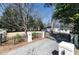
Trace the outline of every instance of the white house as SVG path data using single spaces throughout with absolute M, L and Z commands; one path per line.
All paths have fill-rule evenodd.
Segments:
M 59 20 L 53 20 L 52 23 L 51 28 L 53 32 L 58 33 L 65 33 L 70 34 L 70 30 L 71 31 L 69 26 L 61 26 L 64 24 L 59 22 L 61 21 Z

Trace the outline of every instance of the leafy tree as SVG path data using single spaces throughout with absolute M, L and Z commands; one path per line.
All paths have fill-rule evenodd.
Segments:
M 68 24 L 72 23 L 74 27 L 73 28 L 73 29 L 75 33 L 79 33 L 79 24 L 78 26 L 79 22 L 79 4 L 71 3 L 73 4 L 66 3 L 62 3 L 64 4 L 56 4 L 55 9 L 54 15 L 53 18 L 56 19 L 61 19 L 61 22 L 65 23 L 63 24 Z
M 35 22 L 34 24 L 35 21 L 32 16 L 29 16 L 28 26 L 27 27 L 30 31 L 34 30 L 34 28 Z M 37 26 L 37 25 L 36 24 L 36 26 Z
M 37 30 L 40 30 L 44 28 L 44 25 L 41 19 L 39 17 L 39 19 L 35 21 L 35 25 L 38 25 L 36 26 Z
M 3 28 L 6 28 L 12 30 L 10 31 L 14 30 L 17 31 L 21 31 L 23 25 L 22 22 L 22 18 L 19 17 L 20 12 L 19 14 L 18 10 L 15 9 L 10 6 L 6 8 L 4 12 L 2 17 L 0 18 L 3 20 L 0 20 L 0 24 L 1 23 Z M 3 26 L 3 24 L 4 24 L 4 25 Z
M 42 23 L 41 19 L 37 19 L 37 20 L 32 18 L 31 16 L 29 17 L 28 28 L 30 30 L 40 30 L 44 28 L 43 21 Z

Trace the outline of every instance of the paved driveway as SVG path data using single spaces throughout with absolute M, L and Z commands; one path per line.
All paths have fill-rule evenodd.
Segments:
M 52 51 L 54 50 L 58 50 L 58 44 L 55 40 L 51 40 L 47 38 L 46 38 L 42 40 L 40 40 L 38 41 L 24 46 L 11 51 L 7 53 L 4 54 L 11 55 L 52 55 Z

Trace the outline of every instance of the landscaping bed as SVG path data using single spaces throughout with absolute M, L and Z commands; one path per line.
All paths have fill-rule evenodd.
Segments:
M 6 53 L 4 53 L 19 47 L 21 47 L 28 44 L 35 42 L 42 39 L 41 34 L 38 34 L 38 36 L 35 37 L 33 37 L 33 41 L 29 43 L 27 42 L 27 39 L 25 39 L 21 41 L 22 38 L 17 34 L 16 38 L 9 38 L 8 41 L 2 44 L 2 46 L 0 46 L 0 54 Z M 18 39 L 16 40 L 16 39 Z M 21 39 L 20 38 L 21 38 Z M 18 40 L 18 41 L 17 40 Z M 15 41 L 15 42 L 14 42 Z
M 37 33 L 33 32 L 32 34 L 32 38 L 33 40 L 38 38 L 42 38 L 42 34 L 41 33 Z

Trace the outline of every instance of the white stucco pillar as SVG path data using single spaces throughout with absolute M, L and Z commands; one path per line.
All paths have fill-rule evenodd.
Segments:
M 74 35 L 72 34 L 70 34 L 71 38 L 71 43 L 73 43 Z
M 74 45 L 75 43 L 76 47 L 79 47 L 79 42 L 78 41 L 79 37 L 78 39 L 78 34 L 74 34 L 75 38 L 74 39 Z
M 45 32 L 43 30 L 42 32 L 42 38 L 46 37 L 45 36 Z
M 59 55 L 74 55 L 74 47 L 75 49 L 74 44 L 62 41 L 63 42 L 59 43 Z
M 27 32 L 28 38 L 28 42 L 32 42 L 32 32 Z

